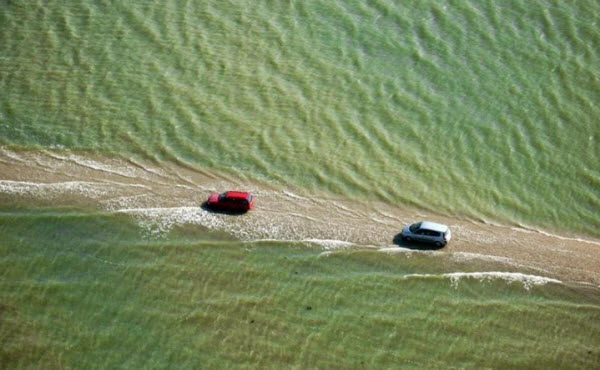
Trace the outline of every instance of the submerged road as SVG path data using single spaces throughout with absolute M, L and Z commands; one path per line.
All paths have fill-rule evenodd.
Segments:
M 173 226 L 184 224 L 195 224 L 211 229 L 222 231 L 242 240 L 284 240 L 305 241 L 322 245 L 324 249 L 331 250 L 338 248 L 369 248 L 387 251 L 394 248 L 421 253 L 445 253 L 454 259 L 493 262 L 512 272 L 525 272 L 557 279 L 600 286 L 600 240 L 587 237 L 561 235 L 548 230 L 488 223 L 474 220 L 451 218 L 425 211 L 377 202 L 360 202 L 350 199 L 308 195 L 297 189 L 277 188 L 220 174 L 202 172 L 171 164 L 161 164 L 55 151 L 15 151 L 0 147 L 0 208 L 8 210 L 15 205 L 26 204 L 53 207 L 62 205 L 93 207 L 111 212 L 130 213 L 150 237 L 164 237 Z M 398 234 L 403 225 L 425 219 L 445 223 L 452 229 L 453 240 L 444 248 L 434 252 L 417 245 L 407 245 L 399 242 Z M 210 192 L 228 189 L 250 190 L 256 197 L 256 209 L 244 215 L 231 215 L 212 213 L 202 209 L 200 205 Z

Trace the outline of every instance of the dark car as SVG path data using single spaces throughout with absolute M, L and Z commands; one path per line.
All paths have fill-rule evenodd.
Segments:
M 206 202 L 206 207 L 213 210 L 222 211 L 243 212 L 251 210 L 254 205 L 254 201 L 253 197 L 249 192 L 235 191 L 228 191 L 221 193 L 214 193 L 209 196 Z

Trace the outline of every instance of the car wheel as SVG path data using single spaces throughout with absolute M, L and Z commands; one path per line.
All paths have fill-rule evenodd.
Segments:
M 435 246 L 438 248 L 440 248 L 444 246 L 444 244 L 438 241 L 436 243 L 435 241 Z
M 411 242 L 412 240 L 413 239 L 409 236 L 403 236 L 402 239 L 407 242 Z

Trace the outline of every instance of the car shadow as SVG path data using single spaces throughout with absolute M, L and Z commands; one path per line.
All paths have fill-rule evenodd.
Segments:
M 249 211 L 245 210 L 228 210 L 216 208 L 208 206 L 208 204 L 205 200 L 200 206 L 200 208 L 208 212 L 217 214 L 236 215 L 242 215 L 247 213 Z
M 399 232 L 393 239 L 393 243 L 399 246 L 399 247 L 414 250 L 438 250 L 444 247 L 438 247 L 433 244 L 423 243 L 418 242 L 414 241 L 407 241 L 403 240 Z

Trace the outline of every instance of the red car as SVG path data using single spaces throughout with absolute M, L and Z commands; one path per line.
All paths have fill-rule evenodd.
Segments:
M 217 193 L 214 193 L 209 196 L 206 202 L 206 206 L 211 209 L 221 211 L 225 211 L 244 212 L 252 209 L 254 205 L 254 200 L 252 196 L 249 192 L 235 191 L 227 191 L 221 194 Z

